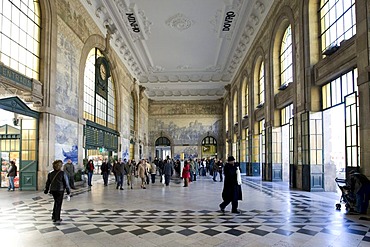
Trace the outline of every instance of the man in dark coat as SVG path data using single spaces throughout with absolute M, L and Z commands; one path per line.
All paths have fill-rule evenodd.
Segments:
M 227 162 L 224 167 L 224 186 L 222 194 L 223 201 L 219 206 L 222 213 L 225 213 L 225 209 L 228 204 L 232 203 L 232 213 L 240 214 L 241 213 L 238 209 L 238 200 L 242 200 L 242 194 L 241 185 L 238 184 L 237 177 L 237 169 L 240 169 L 238 164 L 236 163 L 235 162 L 235 158 L 232 156 L 228 157 L 228 158 Z
M 124 190 L 123 187 L 124 170 L 124 163 L 120 161 L 121 162 L 113 161 L 116 163 L 113 165 L 115 173 L 117 178 L 117 182 L 116 189 Z
M 174 171 L 173 164 L 170 158 L 168 157 L 170 156 L 167 156 L 167 160 L 165 160 L 164 168 L 165 182 L 166 186 L 168 186 L 170 182 L 170 179 L 173 174 Z
M 109 185 L 108 184 L 108 180 L 110 171 L 110 163 L 108 163 L 107 159 L 105 159 L 101 166 L 101 173 L 103 177 L 104 185 L 105 186 Z
M 71 189 L 76 189 L 75 185 L 74 184 L 74 175 L 75 171 L 74 166 L 71 160 L 72 159 L 68 159 L 66 164 L 64 166 L 64 171 L 68 178 L 68 181 Z

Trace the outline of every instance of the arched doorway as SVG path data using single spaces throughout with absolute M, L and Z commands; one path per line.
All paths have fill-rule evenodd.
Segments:
M 171 157 L 171 143 L 169 139 L 165 137 L 159 137 L 156 141 L 155 143 L 156 157 L 163 160 L 164 159 L 168 156 Z
M 210 136 L 206 136 L 202 141 L 201 157 L 204 158 L 209 158 L 207 157 L 213 158 L 213 157 L 217 158 L 217 141 L 214 137 Z

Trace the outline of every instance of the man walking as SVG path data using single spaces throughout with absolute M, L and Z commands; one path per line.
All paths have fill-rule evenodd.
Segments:
M 170 179 L 173 174 L 174 170 L 173 165 L 171 160 L 168 155 L 167 158 L 165 161 L 164 168 L 165 182 L 166 186 L 168 186 L 170 182 Z
M 69 185 L 71 189 L 76 189 L 74 185 L 74 175 L 75 171 L 74 166 L 71 160 L 72 159 L 68 159 L 66 164 L 64 165 L 64 169 L 65 173 L 68 178 Z
M 225 177 L 224 182 L 224 186 L 222 194 L 223 201 L 219 206 L 222 213 L 225 213 L 225 209 L 230 203 L 231 201 L 232 205 L 232 213 L 238 214 L 242 213 L 238 210 L 238 200 L 242 200 L 242 194 L 241 185 L 238 184 L 237 177 L 237 170 L 240 169 L 238 164 L 235 163 L 235 159 L 233 156 L 229 156 L 224 168 L 224 173 Z
M 133 189 L 132 184 L 133 183 L 132 178 L 134 168 L 133 167 L 131 160 L 127 160 L 129 161 L 124 165 L 124 170 L 126 174 L 127 178 L 127 185 L 132 187 L 130 188 Z
M 108 179 L 110 171 L 109 167 L 110 165 L 107 161 L 107 159 L 105 159 L 101 166 L 101 173 L 103 178 L 104 184 L 104 186 L 107 186 L 108 184 Z
M 124 163 L 122 162 L 117 162 L 114 166 L 114 170 L 117 178 L 117 182 L 116 189 L 124 190 L 123 188 L 123 184 L 124 168 Z

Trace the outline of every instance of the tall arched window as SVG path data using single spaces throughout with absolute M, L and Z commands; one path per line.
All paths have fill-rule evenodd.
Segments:
M 133 137 L 134 137 L 135 133 L 135 104 L 134 97 L 135 96 L 131 95 L 130 100 L 130 132 Z
M 265 100 L 265 94 L 264 96 L 265 87 L 264 70 L 264 62 L 262 62 L 260 66 L 260 68 L 258 76 L 258 101 L 259 105 L 260 105 L 264 104 Z
M 242 117 L 250 115 L 249 114 L 249 93 L 248 84 L 246 80 L 245 81 L 245 88 L 244 97 L 245 105 L 244 109 L 245 113 L 244 111 L 244 116 Z
M 281 85 L 287 85 L 292 82 L 293 82 L 293 63 L 292 44 L 291 25 L 289 25 L 285 31 L 283 37 L 281 45 L 280 56 L 280 81 Z
M 39 80 L 40 48 L 40 43 L 41 19 L 39 1 L 37 0 L 30 1 L 26 0 L 10 1 L 7 0 L 0 3 L 0 61 L 5 65 L 26 76 L 32 78 Z
M 135 140 L 136 136 L 135 127 L 135 99 L 133 94 L 131 94 L 130 101 L 130 112 L 129 116 L 130 132 L 130 159 L 134 159 L 135 157 Z
M 234 93 L 233 102 L 233 124 L 236 124 L 238 121 L 238 93 L 236 92 Z
M 229 109 L 228 111 L 229 106 L 227 104 L 225 107 L 225 131 L 227 132 L 229 129 Z
M 113 81 L 112 76 L 108 78 L 107 92 L 107 96 L 106 98 L 97 92 L 95 82 L 95 76 L 96 70 L 95 65 L 98 58 L 104 57 L 100 50 L 94 47 L 90 52 L 87 58 L 85 67 L 84 80 L 84 114 L 83 112 L 84 119 L 86 119 L 99 124 L 106 127 L 116 130 L 117 126 L 116 123 L 116 109 L 115 90 Z
M 249 94 L 247 81 L 247 77 L 245 76 L 242 83 L 242 91 L 241 98 L 242 106 L 241 104 L 242 116 L 243 118 L 249 114 Z
M 321 50 L 323 51 L 327 50 L 330 46 L 339 45 L 341 41 L 349 39 L 356 34 L 356 21 L 355 4 L 355 0 L 321 0 L 319 14 L 321 22 L 321 32 L 320 36 L 321 40 Z

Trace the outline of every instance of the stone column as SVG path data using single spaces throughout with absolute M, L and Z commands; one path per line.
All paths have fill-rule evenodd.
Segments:
M 370 33 L 369 29 L 370 23 L 370 1 L 356 1 L 356 35 L 357 61 L 358 77 L 357 81 L 358 85 L 359 105 L 359 114 L 360 136 L 360 158 L 361 172 L 370 178 L 370 120 L 370 79 L 370 57 L 369 53 L 370 47 Z

